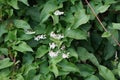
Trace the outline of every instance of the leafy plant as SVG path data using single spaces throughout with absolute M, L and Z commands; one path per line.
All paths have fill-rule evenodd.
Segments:
M 118 0 L 61 0 L 0 0 L 0 80 L 57 80 L 55 79 L 62 80 L 120 80 L 120 65 L 119 61 L 120 55 L 119 56 L 120 50 L 120 43 L 119 45 L 120 36 L 119 32 L 120 28 L 120 1 Z

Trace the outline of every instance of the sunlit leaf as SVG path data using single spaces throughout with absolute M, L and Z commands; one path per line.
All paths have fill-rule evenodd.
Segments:
M 11 63 L 9 58 L 5 58 L 2 60 L 0 60 L 0 69 L 8 68 L 9 67 L 13 65 L 13 63 L 12 61 Z

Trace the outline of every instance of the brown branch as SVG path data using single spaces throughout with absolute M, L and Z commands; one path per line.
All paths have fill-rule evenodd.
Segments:
M 100 19 L 95 12 L 94 8 L 92 7 L 90 3 L 86 0 L 85 1 L 91 10 L 94 15 L 97 19 L 100 24 L 106 33 L 107 32 L 109 31 L 105 28 L 105 27 Z M 112 35 L 113 40 L 114 40 L 119 47 L 120 47 L 120 43 L 118 41 L 115 37 L 116 36 Z

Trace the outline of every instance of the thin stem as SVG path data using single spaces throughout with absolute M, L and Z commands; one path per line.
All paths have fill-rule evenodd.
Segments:
M 105 27 L 100 19 L 95 12 L 95 11 L 91 5 L 87 0 L 84 1 L 88 4 L 88 5 L 94 15 L 97 19 L 100 24 L 106 33 L 107 32 L 109 31 L 105 28 Z M 118 46 L 120 47 L 120 43 L 118 41 L 113 34 L 112 37 Z

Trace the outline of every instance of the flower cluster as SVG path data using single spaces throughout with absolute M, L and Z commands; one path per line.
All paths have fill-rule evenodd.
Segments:
M 48 53 L 51 58 L 57 57 L 59 54 L 59 53 L 62 53 L 62 59 L 63 58 L 69 58 L 69 51 L 66 55 L 66 53 L 63 53 L 61 52 L 65 52 L 64 49 L 65 51 L 65 46 L 64 45 L 59 49 L 62 49 L 55 52 L 54 53 L 53 48 L 54 50 L 57 45 L 54 43 L 49 43 L 50 50 L 49 53 Z
M 46 35 L 42 34 L 43 35 L 39 35 L 35 37 L 34 36 L 34 40 L 38 41 L 42 39 L 46 39 Z
M 64 38 L 64 35 L 60 34 L 56 34 L 53 32 L 51 32 L 50 34 L 50 38 L 51 36 L 52 38 L 60 40 L 60 39 Z
M 63 12 L 62 12 L 58 10 L 57 9 L 54 13 L 54 15 L 63 15 L 65 13 Z

